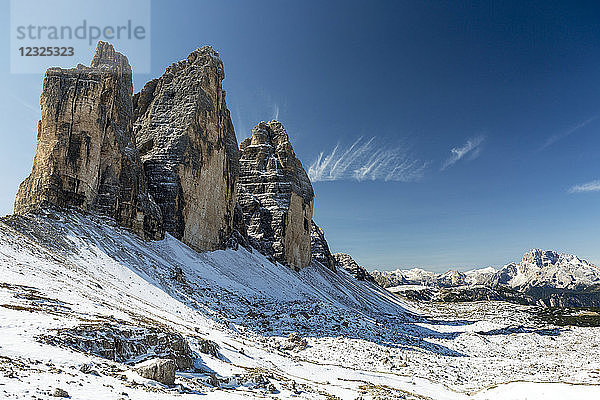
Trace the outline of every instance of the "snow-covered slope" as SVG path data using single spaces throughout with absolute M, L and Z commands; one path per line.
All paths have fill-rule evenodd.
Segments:
M 486 321 L 479 310 L 419 309 L 371 283 L 357 281 L 344 271 L 333 272 L 316 263 L 298 273 L 244 249 L 198 253 L 170 237 L 158 242 L 146 242 L 113 225 L 109 220 L 75 214 L 51 213 L 44 216 L 7 217 L 0 224 L 0 398 L 50 398 L 56 388 L 64 389 L 75 399 L 193 399 L 279 398 L 322 399 L 425 398 L 444 399 L 488 398 L 515 390 L 514 384 L 504 384 L 515 380 L 580 383 L 572 393 L 589 396 L 600 396 L 600 388 L 588 385 L 598 380 L 600 350 L 590 345 L 600 332 L 595 328 L 540 332 L 528 327 L 527 312 L 515 306 L 491 307 Z M 175 355 L 183 365 L 191 359 L 194 368 L 179 368 L 175 387 L 167 387 L 140 377 L 129 365 L 155 355 Z M 498 333 L 512 323 L 527 326 L 513 335 Z M 529 382 L 528 390 L 542 390 L 548 386 Z M 580 343 L 577 356 L 569 354 L 574 342 Z M 568 386 L 556 383 L 562 391 Z
M 487 284 L 498 271 L 492 267 L 487 267 L 485 268 L 476 269 L 465 272 L 466 280 L 469 285 L 482 285 Z
M 440 275 L 441 274 L 419 268 L 415 268 L 411 269 L 398 269 L 391 271 L 380 271 L 376 270 L 369 272 L 382 287 L 392 287 L 402 285 L 411 285 L 434 286 Z
M 497 271 L 492 267 L 480 269 L 464 272 L 450 270 L 444 273 L 437 273 L 419 268 L 407 269 L 398 269 L 391 271 L 372 271 L 371 274 L 382 287 L 391 287 L 403 285 L 415 285 L 431 287 L 451 287 L 464 285 L 479 284 L 487 280 Z

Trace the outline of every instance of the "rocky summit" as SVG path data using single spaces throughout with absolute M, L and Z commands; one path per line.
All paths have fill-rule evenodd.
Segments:
M 115 51 L 111 44 L 99 42 L 90 67 L 80 65 L 72 69 L 50 68 L 45 74 L 40 102 L 41 106 L 41 119 L 38 124 L 37 148 L 32 171 L 19 188 L 15 203 L 15 212 L 21 214 L 49 205 L 60 207 L 74 207 L 87 211 L 94 211 L 114 218 L 120 225 L 130 228 L 147 239 L 158 239 L 163 236 L 160 211 L 148 193 L 140 159 L 133 134 L 132 71 L 126 57 Z
M 133 98 L 135 119 L 134 129 L 151 195 L 161 208 L 165 230 L 197 250 L 214 250 L 222 247 L 232 230 L 236 183 L 238 174 L 239 151 L 233 126 L 226 104 L 222 81 L 224 77 L 223 65 L 218 53 L 208 45 L 192 52 L 187 58 L 170 66 L 160 78 L 151 81 Z
M 325 238 L 324 232 L 313 220 L 311 223 L 311 251 L 313 260 L 319 262 L 330 269 L 335 271 L 336 267 L 336 261 L 331 252 L 330 251 L 329 246 Z
M 336 268 L 322 231 L 312 225 L 314 194 L 311 183 L 301 163 L 296 156 L 283 125 L 277 121 L 261 122 L 253 129 L 252 137 L 243 142 L 240 150 L 225 99 L 223 64 L 217 51 L 208 46 L 193 51 L 187 58 L 168 67 L 162 76 L 147 83 L 139 93 L 132 94 L 132 69 L 126 57 L 104 42 L 99 42 L 90 67 L 80 65 L 72 69 L 50 68 L 46 73 L 41 99 L 42 115 L 38 130 L 38 144 L 32 173 L 21 185 L 15 203 L 15 213 L 22 214 L 52 206 L 59 208 L 75 208 L 112 217 L 120 225 L 131 229 L 146 239 L 163 239 L 165 231 L 198 251 L 210 251 L 240 244 L 249 249 L 254 248 L 278 262 L 297 270 L 311 263 L 311 234 L 317 260 L 332 269 Z
M 333 256 L 335 260 L 337 265 L 345 270 L 357 280 L 362 281 L 375 282 L 374 278 L 371 275 L 366 269 L 358 264 L 349 254 L 343 253 L 335 253 Z
M 288 136 L 282 124 L 276 121 L 260 122 L 253 130 L 251 137 L 244 140 L 241 144 L 240 174 L 238 188 L 239 203 L 242 209 L 244 221 L 247 229 L 247 234 L 255 246 L 274 259 L 295 269 L 301 269 L 311 262 L 311 226 L 314 197 L 312 185 L 301 163 L 296 157 Z

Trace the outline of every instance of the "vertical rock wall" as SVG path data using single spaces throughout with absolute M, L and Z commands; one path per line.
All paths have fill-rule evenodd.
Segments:
M 168 67 L 162 76 L 146 84 L 142 91 L 134 96 L 135 118 L 134 129 L 150 192 L 161 209 L 165 230 L 197 250 L 214 250 L 222 247 L 232 230 L 236 185 L 239 167 L 239 151 L 232 122 L 225 101 L 225 91 L 221 88 L 224 77 L 223 65 L 217 52 L 206 46 L 193 52 L 187 58 Z
M 37 148 L 31 175 L 20 185 L 15 202 L 15 213 L 25 213 L 49 204 L 58 207 L 75 207 L 83 210 L 97 212 L 114 218 L 120 224 L 133 230 L 146 238 L 157 239 L 163 236 L 160 211 L 148 194 L 140 160 L 132 132 L 132 70 L 125 56 L 115 51 L 112 45 L 100 41 L 90 67 L 80 65 L 72 69 L 50 68 L 45 75 L 41 100 L 41 119 L 38 124 Z
M 243 141 L 241 145 L 240 174 L 238 188 L 239 203 L 242 208 L 247 234 L 262 251 L 278 261 L 298 270 L 306 266 L 311 262 L 311 227 L 314 193 L 309 179 L 300 161 L 296 158 L 287 134 L 282 124 L 276 121 L 261 122 L 252 130 L 252 137 Z
M 222 249 L 233 235 L 245 246 L 251 244 L 276 260 L 298 270 L 311 262 L 311 228 L 321 262 L 333 269 L 331 257 L 322 233 L 312 221 L 314 194 L 309 178 L 295 155 L 284 127 L 278 121 L 262 122 L 253 129 L 252 137 L 242 142 L 242 159 L 221 84 L 224 78 L 223 65 L 217 53 L 210 46 L 195 50 L 187 58 L 168 67 L 160 78 L 149 81 L 138 94 L 132 96 L 132 71 L 127 59 L 107 43 L 100 41 L 90 67 L 80 65 L 72 69 L 51 68 L 46 72 L 41 100 L 42 116 L 38 126 L 38 143 L 32 173 L 20 186 L 15 203 L 15 213 L 24 213 L 49 205 L 65 208 L 72 207 L 107 215 L 146 238 L 160 239 L 166 230 L 198 251 Z

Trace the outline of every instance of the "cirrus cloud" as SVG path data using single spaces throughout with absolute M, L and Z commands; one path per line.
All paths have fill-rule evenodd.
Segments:
M 598 118 L 598 115 L 596 115 L 578 124 L 563 132 L 554 135 L 548 138 L 545 142 L 540 148 L 539 150 L 543 150 L 548 147 L 552 145 L 556 142 L 566 137 L 583 128 Z
M 570 193 L 580 193 L 593 192 L 600 191 L 600 180 L 597 180 L 573 186 L 567 191 Z
M 459 147 L 454 147 L 450 150 L 451 156 L 443 162 L 440 171 L 442 171 L 453 165 L 460 160 L 468 156 L 470 160 L 477 158 L 480 154 L 485 137 L 483 136 L 479 136 L 468 139 L 465 144 Z
M 407 149 L 400 147 L 391 148 L 384 144 L 378 143 L 374 137 L 367 140 L 360 136 L 352 145 L 344 147 L 338 143 L 328 154 L 321 152 L 308 169 L 308 175 L 312 181 L 354 180 L 359 181 L 369 180 L 400 181 L 404 182 L 417 181 L 422 178 L 427 164 L 411 157 Z

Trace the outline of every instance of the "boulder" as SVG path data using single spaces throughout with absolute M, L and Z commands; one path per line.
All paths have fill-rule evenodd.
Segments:
M 66 390 L 59 388 L 55 388 L 55 389 L 52 395 L 54 397 L 67 398 L 71 397 L 70 396 Z
M 195 249 L 202 251 L 223 248 L 232 232 L 236 185 L 239 166 L 239 148 L 225 99 L 225 92 L 222 87 L 224 76 L 223 65 L 218 53 L 208 45 L 192 52 L 187 58 L 169 66 L 161 77 L 151 81 L 133 98 L 135 122 L 134 129 L 150 193 L 161 209 L 165 230 Z
M 199 339 L 197 344 L 198 346 L 198 351 L 202 353 L 210 355 L 214 357 L 219 358 L 220 354 L 219 353 L 219 346 L 217 343 L 210 340 L 204 339 Z
M 241 143 L 240 171 L 238 189 L 238 202 L 241 207 L 247 235 L 255 247 L 275 260 L 292 268 L 298 270 L 308 265 L 311 260 L 311 226 L 314 196 L 312 185 L 301 163 L 296 157 L 286 131 L 280 121 L 260 122 L 252 131 L 252 136 Z
M 48 206 L 71 207 L 95 212 L 112 217 L 121 225 L 129 228 L 147 239 L 159 239 L 163 237 L 160 210 L 148 193 L 142 165 L 133 134 L 132 71 L 126 57 L 115 51 L 112 45 L 99 41 L 90 67 L 79 65 L 74 69 L 51 68 L 46 71 L 40 102 L 41 106 L 41 119 L 38 124 L 37 147 L 32 172 L 19 187 L 14 206 L 15 213 L 22 214 Z
M 294 350 L 298 351 L 303 350 L 308 346 L 307 340 L 299 335 L 296 331 L 289 334 L 287 339 L 282 346 L 282 349 L 287 350 Z
M 175 362 L 170 359 L 151 359 L 138 364 L 134 367 L 135 371 L 142 377 L 148 379 L 153 380 L 166 385 L 173 385 L 175 380 Z

